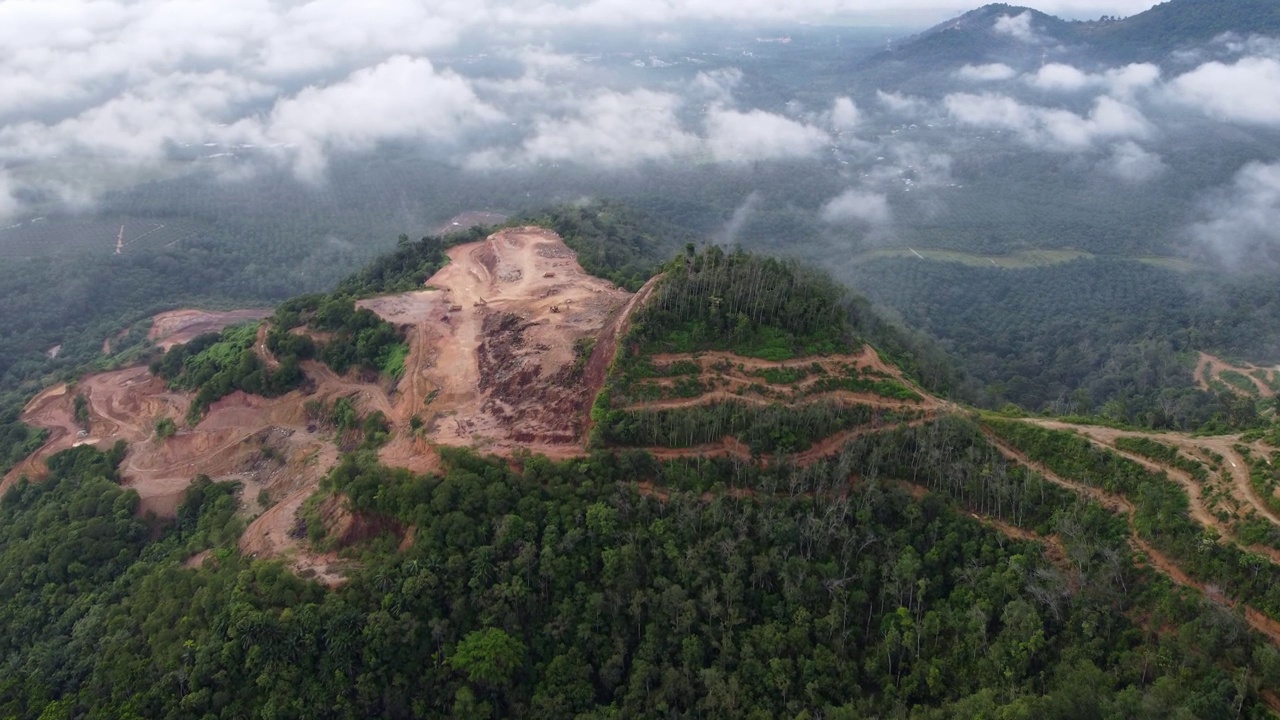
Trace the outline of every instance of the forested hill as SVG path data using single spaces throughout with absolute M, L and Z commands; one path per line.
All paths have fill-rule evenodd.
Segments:
M 1142 13 L 1120 20 L 1084 24 L 1081 29 L 1083 36 L 1109 58 L 1129 57 L 1158 59 L 1162 54 L 1179 48 L 1209 41 L 1225 33 L 1235 33 L 1241 35 L 1270 35 L 1280 32 L 1280 4 L 1269 0 L 1168 0 Z
M 43 482 L 15 484 L 0 501 L 0 717 L 27 718 L 837 718 L 1260 718 L 1280 703 L 1280 634 L 1262 635 L 1280 616 L 1280 568 L 1267 559 L 1280 543 L 1260 516 L 1205 529 L 1187 515 L 1190 476 L 1215 484 L 1229 457 L 1252 463 L 1259 485 L 1278 481 L 1257 442 L 1241 451 L 1221 437 L 1196 461 L 1161 442 L 1133 437 L 1110 448 L 1021 421 L 964 414 L 925 390 L 932 372 L 901 334 L 820 274 L 794 263 L 711 247 L 688 247 L 664 263 L 648 257 L 671 240 L 647 232 L 628 213 L 570 210 L 547 216 L 596 272 L 629 284 L 661 271 L 630 319 L 593 410 L 592 446 L 559 463 L 524 451 L 503 459 L 460 448 L 421 447 L 436 458 L 426 473 L 388 466 L 377 452 L 388 427 L 351 446 L 295 516 L 296 551 L 338 557 L 345 581 L 330 589 L 240 549 L 247 505 L 242 484 L 194 477 L 172 522 L 139 516 L 139 495 L 122 483 L 130 448 L 78 446 L 53 456 Z M 345 317 L 353 339 L 373 331 L 347 309 L 353 297 L 413 287 L 445 260 L 439 237 L 402 245 L 330 295 L 286 302 L 275 318 L 285 344 L 292 318 Z M 224 372 L 190 360 L 251 349 L 253 337 L 241 328 L 206 347 L 164 356 L 155 369 L 188 386 Z M 1116 454 L 1121 450 L 1169 463 L 1189 485 Z M 320 349 L 326 364 L 344 367 L 345 355 Z M 262 438 L 261 464 L 280 460 Z M 867 340 L 898 360 L 887 364 Z
M 893 63 L 918 66 L 924 71 L 935 71 L 937 64 L 952 65 L 1002 61 L 1018 66 L 1025 62 L 1038 63 L 1046 49 L 1111 62 L 1162 62 L 1171 51 L 1208 42 L 1227 32 L 1243 35 L 1280 33 L 1280 4 L 1267 0 L 1169 0 L 1146 11 L 1126 18 L 1107 17 L 1089 22 L 1069 21 L 1026 7 L 999 3 L 986 5 L 941 24 L 865 60 L 864 68 Z

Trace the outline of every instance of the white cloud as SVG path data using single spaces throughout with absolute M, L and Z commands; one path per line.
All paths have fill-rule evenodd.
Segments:
M 8 174 L 0 167 L 0 220 L 7 220 L 17 213 L 19 208 L 19 204 L 17 200 L 13 195 L 13 184 Z
M 1235 33 L 1228 32 L 1214 39 L 1214 43 L 1223 46 L 1228 52 L 1236 55 L 1259 56 L 1274 58 L 1280 58 L 1280 38 L 1257 35 L 1251 35 L 1243 38 Z
M 744 112 L 714 107 L 706 116 L 707 145 L 714 158 L 722 162 L 746 162 L 811 156 L 830 143 L 830 137 L 821 129 L 778 115 L 759 110 Z
M 910 116 L 920 116 L 930 111 L 931 107 L 930 103 L 924 99 L 894 92 L 887 92 L 877 89 L 877 101 L 891 113 Z
M 731 101 L 733 92 L 743 79 L 743 72 L 737 68 L 722 68 L 717 70 L 699 72 L 695 77 L 692 90 L 712 102 L 719 103 L 726 103 Z
M 1211 195 L 1202 205 L 1206 219 L 1191 228 L 1192 238 L 1230 267 L 1239 268 L 1266 266 L 1273 269 L 1280 258 L 1280 164 L 1250 163 L 1238 172 L 1231 186 Z
M 490 125 L 502 117 L 519 123 L 508 133 L 528 132 L 526 139 L 507 139 L 508 152 L 471 155 L 471 162 L 573 157 L 615 166 L 706 150 L 718 158 L 757 159 L 811 155 L 828 139 L 817 125 L 845 131 L 861 116 L 853 102 L 838 101 L 829 111 L 806 121 L 735 107 L 732 95 L 743 74 L 735 70 L 708 72 L 700 80 L 707 113 L 703 133 L 682 127 L 673 110 L 648 113 L 652 127 L 610 114 L 607 97 L 634 94 L 635 85 L 611 91 L 607 80 L 543 45 L 558 32 L 595 28 L 636 30 L 643 37 L 661 37 L 662 25 L 693 20 L 811 20 L 831 16 L 896 16 L 936 21 L 969 7 L 961 0 L 900 0 L 891 9 L 871 0 L 695 0 L 641 4 L 628 0 L 375 0 L 365 3 L 317 0 L 0 0 L 0 167 L 10 167 L 9 191 L 29 190 L 43 163 L 55 158 L 66 168 L 79 159 L 137 170 L 169 162 L 176 147 L 206 143 L 292 144 L 276 154 L 303 177 L 318 178 L 332 152 L 364 149 L 391 139 L 462 143 L 477 125 L 498 134 Z M 427 58 L 446 51 L 453 58 L 490 51 L 519 61 L 525 75 L 473 81 L 444 70 Z M 1045 10 L 1141 9 L 1151 0 L 1047 0 Z M 47 181 L 39 189 L 80 202 L 102 188 L 68 174 L 56 188 Z M 879 102 L 897 113 L 924 113 L 929 105 L 911 97 L 885 94 Z M 601 136 L 639 146 L 635 150 L 610 146 Z M 1011 18 L 1007 30 L 1018 34 L 1022 20 Z M 97 177 L 144 177 L 141 171 Z M 493 40 L 488 47 L 468 42 L 475 37 Z M 584 137 L 566 140 L 562 135 L 577 129 Z M 698 93 L 688 85 L 668 93 Z
M 1100 168 L 1109 175 L 1131 184 L 1138 184 L 1152 180 L 1165 172 L 1167 167 L 1159 155 L 1144 149 L 1133 141 L 1124 141 L 1113 146 L 1110 156 L 1100 164 Z
M 1059 63 L 1049 63 L 1040 68 L 1038 72 L 1028 77 L 1028 82 L 1035 87 L 1045 90 L 1078 91 L 1092 84 L 1093 81 L 1089 75 L 1072 66 Z
M 1001 63 L 979 65 L 965 65 L 955 73 L 958 79 L 976 82 L 989 82 L 1009 80 L 1016 76 L 1017 72 L 1009 66 Z
M 869 224 L 875 226 L 885 226 L 892 221 L 892 213 L 886 196 L 880 193 L 851 188 L 825 203 L 821 211 L 821 216 L 824 221 L 834 224 L 855 222 Z
M 1154 86 L 1161 79 L 1161 71 L 1158 66 L 1148 63 L 1137 63 L 1110 70 L 1103 74 L 1102 83 L 1112 94 L 1126 96 L 1137 90 Z
M 324 171 L 328 152 L 368 150 L 385 140 L 400 139 L 449 140 L 457 137 L 471 124 L 492 122 L 503 117 L 499 111 L 479 100 L 468 83 L 451 72 L 440 73 L 425 59 L 396 56 L 372 68 L 359 70 L 341 82 L 325 87 L 309 87 L 275 106 L 262 131 L 265 141 L 290 145 L 296 174 L 313 181 Z
M 735 209 L 726 225 L 718 234 L 717 239 L 720 244 L 731 245 L 737 241 L 738 236 L 762 199 L 760 191 L 752 191 L 742 203 Z
M 285 6 L 274 15 L 275 27 L 265 38 L 255 57 L 256 71 L 269 76 L 289 75 L 333 68 L 337 64 L 368 57 L 371 50 L 384 57 L 390 54 L 416 54 L 453 44 L 468 19 L 460 3 L 445 3 L 448 12 L 440 12 L 430 4 L 411 0 L 380 0 L 368 3 L 352 3 L 347 0 L 311 0 Z
M 1007 96 L 988 93 L 981 95 L 958 93 L 946 96 L 944 104 L 951 116 L 960 123 L 977 127 L 1011 131 L 1023 142 L 1039 149 L 1055 151 L 1079 151 L 1091 149 L 1097 141 L 1130 138 L 1144 138 L 1152 133 L 1151 125 L 1136 108 L 1108 96 L 1098 97 L 1091 112 L 1085 117 L 1066 110 L 1025 105 Z
M 1102 88 L 1114 96 L 1129 97 L 1137 90 L 1153 86 L 1160 78 L 1161 72 L 1157 66 L 1147 63 L 1132 64 L 1097 74 L 1086 73 L 1072 66 L 1060 63 L 1049 63 L 1040 68 L 1037 72 L 1026 76 L 1027 83 L 1041 90 L 1064 92 L 1076 92 L 1090 88 Z
M 72 117 L 50 124 L 31 121 L 0 127 L 0 159 L 32 161 L 46 160 L 70 153 L 108 159 L 128 165 L 154 163 L 163 159 L 172 145 L 193 144 L 217 139 L 226 132 L 219 124 L 237 104 L 263 97 L 271 91 L 256 82 L 217 71 L 200 75 L 178 74 L 151 80 Z
M 1280 124 L 1280 62 L 1270 58 L 1250 57 L 1229 65 L 1219 62 L 1210 62 L 1174 79 L 1168 86 L 1168 95 L 1174 102 L 1195 108 L 1214 118 L 1231 121 L 1260 124 Z
M 471 157 L 468 163 L 476 168 L 513 163 L 569 162 L 607 167 L 625 167 L 649 161 L 661 161 L 696 152 L 700 139 L 682 129 L 676 114 L 681 102 L 676 95 L 645 90 L 638 90 L 627 93 L 604 92 L 587 99 L 568 117 L 543 116 L 536 121 L 534 131 L 512 158 L 499 151 L 484 151 Z
M 890 144 L 888 148 L 882 150 L 891 161 L 878 163 L 865 174 L 864 179 L 865 184 L 881 187 L 893 185 L 905 186 L 916 189 L 934 188 L 951 184 L 953 159 L 949 154 L 931 151 L 928 147 L 916 143 L 896 141 Z
M 830 123 L 835 130 L 848 131 L 857 127 L 861 121 L 861 112 L 852 100 L 847 97 L 839 97 L 834 101 L 830 116 Z
M 1022 42 L 1031 43 L 1036 41 L 1036 36 L 1032 25 L 1033 17 L 1029 10 L 1016 16 L 1002 15 L 997 18 L 993 27 L 996 33 L 1008 35 Z

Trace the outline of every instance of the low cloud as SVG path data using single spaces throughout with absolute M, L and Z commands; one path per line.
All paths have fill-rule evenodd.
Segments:
M 753 191 L 747 197 L 734 211 L 725 226 L 718 235 L 719 242 L 724 245 L 731 245 L 735 243 L 750 217 L 760 203 L 762 196 L 758 191 Z
M 699 72 L 694 79 L 691 90 L 693 95 L 705 98 L 711 102 L 723 104 L 732 100 L 734 90 L 741 84 L 743 77 L 742 71 L 737 68 L 723 68 L 715 70 Z
M 324 171 L 328 154 L 333 151 L 368 151 L 381 142 L 398 139 L 449 141 L 458 138 L 467 127 L 502 120 L 503 113 L 481 101 L 464 79 L 450 72 L 439 73 L 427 59 L 398 56 L 371 68 L 359 70 L 343 81 L 326 87 L 310 87 L 276 105 L 262 133 L 266 141 L 289 146 L 296 174 L 303 179 L 317 180 Z
M 1040 68 L 1035 74 L 1028 77 L 1028 83 L 1037 88 L 1045 90 L 1078 91 L 1092 84 L 1092 80 L 1089 75 L 1072 66 L 1059 63 L 1049 63 Z
M 931 111 L 931 105 L 926 99 L 893 92 L 887 92 L 877 89 L 877 101 L 890 113 L 907 116 L 921 116 Z
M 779 115 L 759 110 L 744 112 L 714 107 L 706 116 L 707 146 L 713 157 L 720 162 L 746 162 L 813 156 L 832 141 L 827 133 L 819 128 Z
M 1191 234 L 1195 241 L 1231 268 L 1240 269 L 1265 267 L 1273 271 L 1280 262 L 1280 164 L 1251 163 L 1238 172 L 1231 186 L 1211 194 L 1202 205 L 1205 220 L 1191 227 Z
M 830 124 L 835 130 L 847 132 L 856 128 L 861 123 L 861 112 L 851 99 L 847 97 L 839 97 L 834 101 L 830 116 Z
M 1175 103 L 1195 108 L 1212 118 L 1237 122 L 1270 125 L 1280 124 L 1280 61 L 1263 57 L 1249 57 L 1232 64 L 1210 62 L 1176 78 L 1168 85 L 1168 97 Z
M 954 161 L 951 155 L 932 150 L 926 146 L 911 142 L 894 142 L 883 150 L 886 161 L 877 163 L 862 177 L 865 184 L 879 188 L 930 189 L 953 184 L 952 167 Z
M 1132 141 L 1115 144 L 1109 157 L 1100 164 L 1101 169 L 1108 174 L 1127 183 L 1136 184 L 1147 182 L 1163 174 L 1168 168 L 1158 154 L 1146 150 Z
M 1062 92 L 1077 92 L 1088 89 L 1101 88 L 1112 95 L 1128 97 L 1138 90 L 1152 86 L 1160 80 L 1161 72 L 1157 66 L 1147 63 L 1132 64 L 1095 74 L 1082 71 L 1073 66 L 1060 63 L 1049 63 L 1040 68 L 1037 72 L 1026 76 L 1027 83 L 1040 90 Z
M 830 224 L 861 223 L 882 228 L 892 222 L 892 215 L 888 200 L 884 194 L 853 188 L 846 191 L 827 202 L 821 209 L 821 218 Z
M 993 28 L 996 33 L 1007 35 L 1025 43 L 1032 43 L 1036 41 L 1037 37 L 1032 25 L 1033 17 L 1030 10 L 1015 16 L 1002 15 L 997 18 Z
M 1017 73 L 1012 67 L 1001 63 L 979 65 L 966 65 L 955 72 L 958 79 L 975 82 L 994 82 L 1008 80 L 1016 77 Z
M 535 123 L 534 131 L 513 156 L 497 150 L 483 151 L 472 156 L 468 162 L 472 167 L 482 168 L 513 164 L 536 164 L 546 162 L 569 162 L 613 168 L 625 167 L 651 161 L 663 161 L 696 152 L 700 145 L 700 139 L 682 128 L 676 113 L 682 101 L 677 95 L 647 90 L 629 92 L 602 92 L 588 99 L 568 117 L 541 116 Z
M 10 217 L 18 211 L 19 204 L 13 193 L 14 188 L 9 175 L 0 167 L 0 221 Z
M 1129 138 L 1144 138 L 1152 133 L 1151 125 L 1136 108 L 1108 96 L 1098 97 L 1089 115 L 1081 116 L 1066 110 L 1027 105 L 1007 96 L 988 93 L 979 95 L 959 93 L 946 96 L 944 103 L 948 112 L 957 122 L 976 127 L 1011 131 L 1024 143 L 1039 149 L 1064 152 L 1089 150 L 1099 141 Z

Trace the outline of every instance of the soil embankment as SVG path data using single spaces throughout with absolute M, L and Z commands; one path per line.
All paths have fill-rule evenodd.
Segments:
M 273 310 L 260 308 L 229 311 L 210 311 L 195 309 L 182 309 L 160 313 L 153 318 L 152 325 L 147 337 L 157 346 L 166 350 L 175 345 L 183 344 L 202 334 L 214 332 L 219 332 L 229 326 L 244 322 L 261 320 L 272 315 Z

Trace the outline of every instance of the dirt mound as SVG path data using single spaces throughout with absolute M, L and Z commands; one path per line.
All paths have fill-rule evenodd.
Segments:
M 182 309 L 158 314 L 152 319 L 152 326 L 147 337 L 158 346 L 166 350 L 173 346 L 188 342 L 199 335 L 212 332 L 218 332 L 227 327 L 239 323 L 263 319 L 270 316 L 273 311 L 269 309 L 250 309 L 230 311 L 210 311 L 195 309 Z
M 451 262 L 426 282 L 433 289 L 360 302 L 390 322 L 408 326 L 409 352 L 389 413 L 399 433 L 415 415 L 424 423 L 423 441 L 449 445 L 476 445 L 490 452 L 507 453 L 524 448 L 556 456 L 580 453 L 593 386 L 583 380 L 588 358 L 578 356 L 577 341 L 600 336 L 603 329 L 617 325 L 632 295 L 584 272 L 558 235 L 539 228 L 525 227 L 500 231 L 483 241 L 457 246 L 448 251 Z M 412 457 L 403 446 L 389 456 Z

